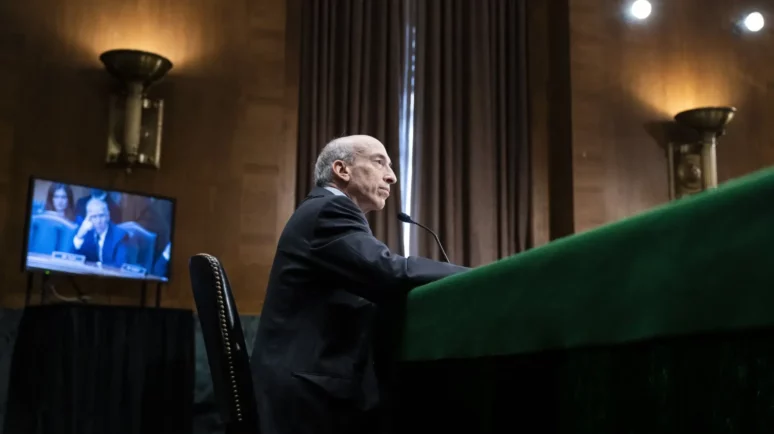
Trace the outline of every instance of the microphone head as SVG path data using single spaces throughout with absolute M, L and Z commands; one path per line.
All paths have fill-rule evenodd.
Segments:
M 402 222 L 407 223 L 413 223 L 413 221 L 411 217 L 407 214 L 402 212 L 399 212 L 397 215 L 399 220 Z

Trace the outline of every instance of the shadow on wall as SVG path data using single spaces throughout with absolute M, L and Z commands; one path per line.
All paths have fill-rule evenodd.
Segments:
M 199 322 L 195 318 L 195 371 L 193 421 L 193 434 L 215 434 L 224 432 L 224 427 L 220 420 L 214 401 L 213 388 L 206 352 Z M 0 309 L 0 432 L 4 423 L 7 399 L 8 382 L 14 343 L 16 339 L 19 322 L 22 316 L 22 310 L 8 310 Z M 252 346 L 258 324 L 258 316 L 242 316 L 241 320 L 243 325 L 248 352 L 252 353 Z

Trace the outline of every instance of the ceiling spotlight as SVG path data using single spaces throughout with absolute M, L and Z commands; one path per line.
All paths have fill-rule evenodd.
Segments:
M 650 16 L 652 10 L 652 6 L 650 2 L 646 0 L 636 0 L 631 6 L 630 13 L 634 18 L 642 20 Z
M 746 29 L 751 32 L 757 32 L 761 30 L 764 26 L 765 22 L 763 15 L 759 12 L 753 12 L 744 17 L 743 24 Z

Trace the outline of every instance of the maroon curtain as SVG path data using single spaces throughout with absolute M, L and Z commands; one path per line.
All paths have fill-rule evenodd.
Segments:
M 296 201 L 301 202 L 313 187 L 313 169 L 317 156 L 326 143 L 337 137 L 354 134 L 366 134 L 376 137 L 384 144 L 398 174 L 399 168 L 400 99 L 403 76 L 407 22 L 403 0 L 304 0 L 302 4 L 302 42 L 299 99 L 299 137 Z M 396 186 L 384 210 L 368 215 L 374 234 L 395 251 L 400 251 L 400 226 L 395 215 L 400 209 L 400 186 Z

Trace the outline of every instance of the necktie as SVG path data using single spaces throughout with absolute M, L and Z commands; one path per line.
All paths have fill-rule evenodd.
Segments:
M 103 261 L 102 257 L 103 257 L 102 247 L 100 244 L 100 237 L 95 231 L 95 242 L 98 252 L 99 262 L 102 263 Z

